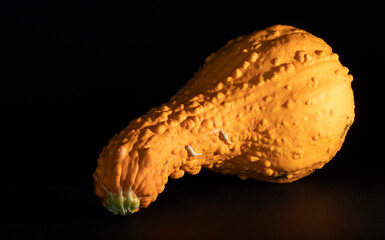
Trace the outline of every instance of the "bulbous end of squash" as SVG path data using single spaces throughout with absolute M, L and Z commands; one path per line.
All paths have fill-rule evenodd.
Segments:
M 130 190 L 125 192 L 120 191 L 118 194 L 107 191 L 106 197 L 103 200 L 103 204 L 108 210 L 114 214 L 126 215 L 129 213 L 134 213 L 138 211 L 139 210 L 140 202 L 139 198 L 136 195 L 133 191 Z

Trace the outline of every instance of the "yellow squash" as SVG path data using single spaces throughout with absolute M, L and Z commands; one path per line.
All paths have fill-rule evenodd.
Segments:
M 288 183 L 309 175 L 316 169 L 322 168 L 341 148 L 347 132 L 354 119 L 354 100 L 351 85 L 353 77 L 348 74 L 348 69 L 339 62 L 338 57 L 324 41 L 303 30 L 290 26 L 276 25 L 230 41 L 216 52 L 207 57 L 205 63 L 182 89 L 166 103 L 150 110 L 147 114 L 130 122 L 128 126 L 112 138 L 99 156 L 98 165 L 93 176 L 96 194 L 101 198 L 104 206 L 114 213 L 123 215 L 138 211 L 140 207 L 147 207 L 164 189 L 169 177 L 174 178 L 181 178 L 185 173 L 196 174 L 204 167 L 219 173 L 235 175 L 243 179 L 249 178 L 278 183 Z

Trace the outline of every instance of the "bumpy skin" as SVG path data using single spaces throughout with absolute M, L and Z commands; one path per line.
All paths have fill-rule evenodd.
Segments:
M 147 207 L 164 189 L 169 177 L 180 178 L 186 173 L 197 174 L 203 166 L 216 172 L 238 176 L 242 179 L 249 178 L 278 183 L 288 183 L 308 175 L 316 169 L 322 168 L 337 152 L 341 147 L 347 132 L 354 119 L 354 100 L 351 86 L 352 76 L 348 74 L 348 69 L 339 62 L 338 57 L 324 41 L 305 31 L 290 26 L 276 25 L 230 41 L 223 47 L 208 57 L 203 65 L 189 82 L 168 102 L 157 108 L 153 108 L 145 115 L 130 122 L 128 126 L 112 138 L 100 155 L 97 168 L 94 174 L 95 190 L 105 206 L 114 213 L 126 214 L 138 211 L 139 207 Z

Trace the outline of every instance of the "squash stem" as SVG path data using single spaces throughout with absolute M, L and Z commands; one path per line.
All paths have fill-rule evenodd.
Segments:
M 136 213 L 140 205 L 140 201 L 136 194 L 130 190 L 123 193 L 121 190 L 118 194 L 117 194 L 107 191 L 107 195 L 104 201 L 106 208 L 114 214 L 126 215 L 129 213 Z

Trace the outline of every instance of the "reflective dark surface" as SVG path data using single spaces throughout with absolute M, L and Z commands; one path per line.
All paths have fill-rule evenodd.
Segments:
M 384 182 L 376 179 L 361 178 L 352 176 L 332 176 L 323 172 L 291 184 L 283 185 L 271 184 L 248 180 L 244 181 L 204 171 L 197 176 L 187 176 L 182 179 L 169 182 L 164 193 L 146 209 L 141 209 L 139 213 L 124 217 L 112 215 L 103 208 L 90 189 L 83 187 L 60 187 L 34 186 L 23 193 L 21 199 L 12 200 L 13 206 L 8 215 L 2 217 L 2 230 L 19 237 L 34 238 L 59 236 L 104 239 L 208 239 L 216 238 L 231 239 L 353 239 L 380 239 L 385 236 L 383 227 L 385 211 L 383 205 L 385 199 Z
M 169 1 L 157 1 L 123 5 L 93 1 L 59 3 L 54 1 L 2 1 L 0 14 L 1 26 L 1 74 L 0 100 L 2 145 L 0 158 L 1 162 L 0 234 L 8 239 L 286 239 L 385 239 L 385 189 L 383 168 L 382 85 L 384 58 L 382 38 L 378 37 L 381 16 L 380 7 L 362 5 L 337 6 L 325 2 L 321 5 L 307 7 L 301 10 L 293 3 L 280 5 L 275 3 L 241 2 L 234 4 L 181 3 Z M 170 180 L 164 192 L 148 208 L 126 217 L 114 216 L 101 206 L 99 199 L 94 195 L 92 178 L 99 152 L 112 136 L 126 126 L 129 121 L 164 103 L 183 86 L 203 62 L 204 58 L 232 38 L 278 23 L 292 25 L 306 30 L 324 39 L 340 56 L 340 61 L 349 68 L 354 77 L 353 85 L 356 105 L 356 119 L 341 150 L 332 161 L 310 176 L 290 184 L 280 185 L 249 180 L 243 181 L 235 177 L 220 175 L 204 170 L 196 176 L 186 176 L 178 180 Z M 367 12 L 372 13 L 364 18 L 357 17 Z

